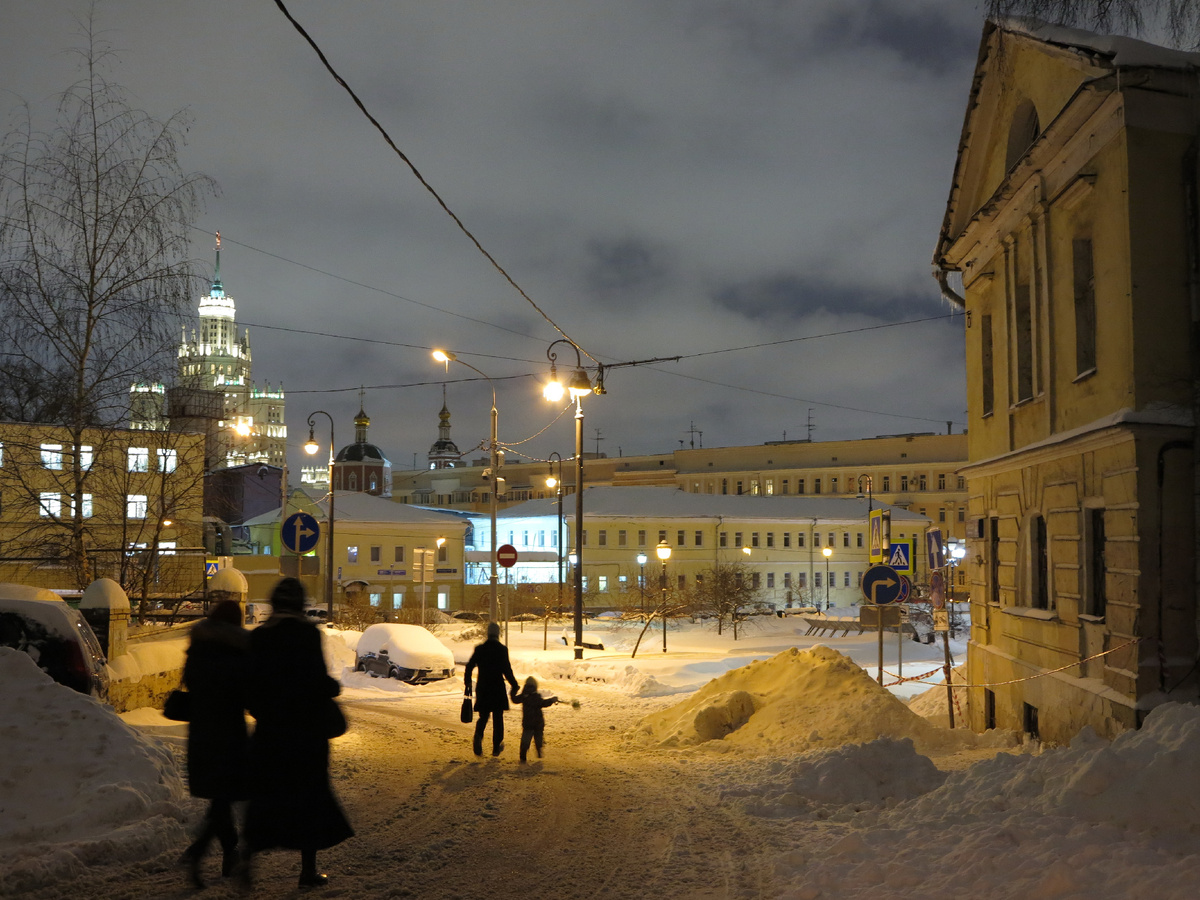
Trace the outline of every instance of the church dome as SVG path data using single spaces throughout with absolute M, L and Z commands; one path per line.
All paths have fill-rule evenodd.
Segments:
M 388 460 L 377 446 L 366 442 L 356 442 L 342 448 L 335 457 L 335 462 L 353 462 L 378 461 L 390 465 Z

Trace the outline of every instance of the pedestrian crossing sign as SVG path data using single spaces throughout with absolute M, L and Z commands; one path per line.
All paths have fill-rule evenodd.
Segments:
M 911 544 L 906 541 L 891 544 L 887 551 L 887 555 L 886 564 L 898 572 L 906 572 L 910 571 L 911 549 Z

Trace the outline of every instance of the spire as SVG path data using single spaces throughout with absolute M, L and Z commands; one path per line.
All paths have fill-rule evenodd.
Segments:
M 355 425 L 355 443 L 363 444 L 367 442 L 367 431 L 371 422 L 365 411 L 365 387 L 360 386 L 360 410 L 354 421 Z
M 214 278 L 211 291 L 211 296 L 224 296 L 224 291 L 220 275 L 220 256 L 221 238 L 218 230 L 215 234 L 215 257 L 216 257 Z
M 461 456 L 457 447 L 450 438 L 450 417 L 446 397 L 446 385 L 443 383 L 443 405 L 439 414 L 438 440 L 433 444 L 429 452 L 428 457 L 430 468 L 437 469 L 454 467 L 459 464 Z

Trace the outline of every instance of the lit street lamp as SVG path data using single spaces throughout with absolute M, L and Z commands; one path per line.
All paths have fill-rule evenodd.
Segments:
M 641 601 L 641 607 L 643 615 L 645 614 L 645 565 L 647 561 L 647 557 L 644 552 L 638 554 L 636 558 L 641 570 L 639 582 Z
M 489 376 L 470 364 L 457 359 L 456 355 L 449 351 L 433 350 L 434 359 L 445 364 L 447 371 L 449 362 L 455 361 L 474 371 L 486 379 L 491 387 L 493 400 L 491 410 L 489 446 L 489 461 L 492 484 L 489 499 L 491 542 L 489 610 L 489 621 L 498 622 L 498 542 L 497 527 L 498 495 L 503 482 L 500 474 L 498 432 L 498 419 L 495 384 Z
M 559 402 L 567 393 L 575 402 L 576 511 L 575 516 L 575 535 L 574 546 L 578 561 L 574 567 L 573 578 L 575 591 L 574 616 L 575 640 L 574 659 L 583 659 L 583 623 L 582 549 L 583 541 L 583 413 L 580 398 L 593 390 L 589 377 L 583 368 L 578 346 L 568 340 L 560 339 L 552 343 L 546 352 L 551 364 L 550 378 L 543 388 L 543 397 L 550 402 Z M 565 385 L 558 379 L 556 367 L 557 354 L 552 351 L 559 342 L 568 344 L 576 351 L 577 365 L 569 384 Z
M 660 576 L 661 602 L 663 645 L 663 652 L 667 653 L 667 564 L 672 552 L 670 547 L 664 539 L 656 546 L 656 554 L 660 560 L 662 566 Z
M 333 576 L 334 554 L 334 524 L 335 520 L 334 499 L 335 495 L 334 480 L 334 457 L 336 445 L 334 433 L 334 420 L 328 412 L 319 410 L 310 414 L 307 419 L 310 430 L 309 437 L 303 448 L 310 456 L 315 454 L 319 448 L 314 436 L 314 416 L 323 415 L 329 419 L 330 425 L 329 474 L 329 492 L 326 543 L 325 578 L 325 590 L 328 618 L 331 623 L 334 617 L 333 603 L 334 599 Z
M 830 576 L 829 561 L 833 552 L 831 547 L 826 546 L 822 550 L 822 554 L 825 558 L 826 564 L 826 602 L 825 607 L 827 612 L 831 608 L 830 599 Z

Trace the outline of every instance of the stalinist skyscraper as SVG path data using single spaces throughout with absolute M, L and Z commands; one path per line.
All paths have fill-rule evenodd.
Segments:
M 210 292 L 199 300 L 199 327 L 188 336 L 186 327 L 178 352 L 178 385 L 167 392 L 162 385 L 135 385 L 132 389 L 132 428 L 162 429 L 173 423 L 175 428 L 209 432 L 213 439 L 212 468 L 249 464 L 284 465 L 286 453 L 285 395 L 281 384 L 276 391 L 268 384 L 261 390 L 252 381 L 249 330 L 237 337 L 235 300 L 225 292 L 220 273 L 220 232 L 216 236 L 216 267 Z M 167 410 L 163 416 L 163 393 L 168 395 Z

